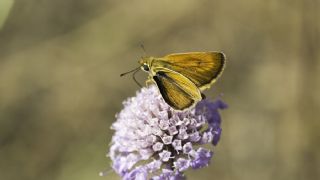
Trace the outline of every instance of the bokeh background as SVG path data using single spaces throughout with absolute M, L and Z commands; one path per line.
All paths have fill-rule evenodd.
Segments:
M 105 156 L 113 132 L 110 128 L 111 123 L 115 120 L 114 115 L 121 110 L 123 100 L 134 95 L 139 88 L 129 76 L 120 78 L 119 74 L 137 66 L 138 59 L 144 54 L 140 47 L 143 42 L 148 55 L 161 56 L 175 52 L 198 51 L 223 51 L 228 57 L 227 67 L 222 77 L 215 86 L 206 92 L 208 98 L 214 98 L 223 93 L 223 99 L 230 105 L 229 109 L 222 112 L 223 120 L 223 132 L 221 141 L 215 150 L 215 155 L 211 165 L 201 170 L 188 172 L 189 179 L 249 180 L 320 179 L 320 82 L 320 0 L 245 0 L 241 1 L 207 0 L 135 0 L 129 1 L 91 0 L 0 0 L 0 179 L 5 180 L 86 180 L 120 179 L 113 171 L 105 177 L 98 176 L 98 172 L 110 169 L 110 160 Z M 139 73 L 138 78 L 141 83 L 146 79 L 147 74 Z

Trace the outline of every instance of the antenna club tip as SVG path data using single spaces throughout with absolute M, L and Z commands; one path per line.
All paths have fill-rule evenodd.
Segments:
M 140 70 L 140 68 L 141 66 L 138 67 L 130 71 L 120 74 L 120 78 L 121 77 L 128 74 L 132 72 L 138 72 L 136 71 Z

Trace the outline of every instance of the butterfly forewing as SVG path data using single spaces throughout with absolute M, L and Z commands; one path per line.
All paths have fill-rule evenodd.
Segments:
M 153 75 L 153 79 L 157 85 L 162 96 L 166 102 L 168 104 L 175 109 L 179 110 L 183 110 L 192 106 L 197 102 L 201 100 L 201 94 L 198 88 L 187 78 L 180 74 L 176 72 L 161 68 L 156 68 L 155 71 L 156 73 L 154 77 Z
M 152 65 L 154 68 L 161 67 L 174 71 L 182 75 L 191 80 L 198 88 L 202 90 L 208 88 L 219 76 L 222 72 L 224 68 L 225 64 L 225 57 L 223 53 L 217 52 L 192 52 L 188 53 L 171 54 L 153 61 Z

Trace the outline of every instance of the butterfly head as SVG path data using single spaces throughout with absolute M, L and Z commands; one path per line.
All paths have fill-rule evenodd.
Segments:
M 151 57 L 142 57 L 139 61 L 140 66 L 141 64 L 141 69 L 144 71 L 149 72 L 150 70 L 150 66 L 152 59 Z

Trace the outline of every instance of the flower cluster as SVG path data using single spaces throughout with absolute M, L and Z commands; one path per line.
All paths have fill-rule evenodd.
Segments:
M 208 165 L 213 155 L 212 150 L 201 147 L 209 142 L 216 146 L 220 138 L 221 132 L 220 124 L 221 120 L 218 110 L 226 108 L 226 104 L 219 100 L 212 102 L 205 100 L 201 101 L 193 108 L 183 111 L 176 111 L 166 104 L 155 86 L 151 86 L 147 88 L 144 88 L 133 97 L 124 102 L 124 108 L 116 117 L 117 121 L 113 123 L 112 128 L 115 132 L 111 144 L 109 155 L 113 163 L 112 167 L 124 180 L 143 179 L 151 179 L 155 180 L 170 179 L 185 179 L 183 172 L 189 168 L 198 169 Z

